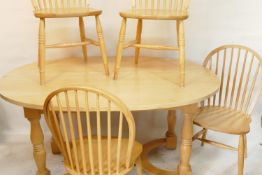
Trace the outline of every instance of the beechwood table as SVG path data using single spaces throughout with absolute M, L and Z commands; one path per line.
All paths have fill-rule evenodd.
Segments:
M 44 135 L 39 121 L 41 117 L 44 101 L 47 96 L 50 92 L 62 87 L 69 86 L 91 86 L 104 89 L 116 95 L 128 106 L 131 111 L 158 110 L 168 110 L 168 130 L 166 134 L 166 138 L 150 142 L 144 146 L 144 150 L 142 158 L 144 169 L 154 174 L 168 174 L 191 175 L 192 171 L 189 163 L 192 149 L 193 118 L 197 111 L 197 104 L 201 101 L 213 94 L 218 90 L 220 83 L 216 75 L 205 69 L 200 65 L 189 62 L 186 63 L 186 76 L 185 87 L 179 87 L 179 62 L 175 59 L 141 57 L 139 64 L 135 66 L 133 58 L 123 58 L 121 74 L 118 80 L 113 80 L 112 77 L 105 77 L 100 57 L 90 57 L 86 65 L 83 60 L 78 58 L 73 58 L 52 60 L 48 62 L 46 80 L 46 85 L 40 87 L 39 82 L 38 68 L 36 63 L 23 66 L 14 70 L 0 78 L 0 94 L 3 99 L 13 104 L 23 107 L 25 116 L 29 121 L 31 125 L 31 141 L 33 145 L 33 153 L 37 169 L 37 175 L 47 175 L 51 174 L 46 165 L 46 154 L 44 144 Z M 174 110 L 181 109 L 184 114 L 182 130 L 180 154 L 181 154 L 177 172 L 169 172 L 153 166 L 147 159 L 147 154 L 153 149 L 162 144 L 165 144 L 167 148 L 176 149 L 176 136 L 174 131 L 176 118 Z M 111 71 L 113 67 L 113 59 L 109 60 Z M 53 149 L 55 149 L 55 144 L 53 143 Z

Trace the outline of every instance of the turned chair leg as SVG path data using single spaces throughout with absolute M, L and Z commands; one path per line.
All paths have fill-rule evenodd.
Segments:
M 121 29 L 120 31 L 118 44 L 116 56 L 116 60 L 114 74 L 114 79 L 116 80 L 118 77 L 121 61 L 122 58 L 123 44 L 125 36 L 126 28 L 126 23 L 127 19 L 125 18 L 123 18 L 122 21 Z
M 207 135 L 207 129 L 204 129 L 204 132 L 202 136 L 202 139 L 206 139 Z M 202 146 L 204 146 L 204 142 L 202 140 L 201 145 Z
M 179 48 L 179 21 L 177 19 L 176 24 L 177 37 L 177 45 Z
M 247 154 L 247 138 L 245 133 L 244 138 L 244 145 L 245 153 L 244 151 L 245 155 L 245 157 L 246 159 L 248 155 Z
M 79 17 L 79 24 L 80 32 L 81 42 L 85 42 L 86 38 L 85 33 L 85 26 L 83 17 Z M 83 44 L 82 49 L 84 60 L 86 63 L 87 61 L 87 47 L 88 46 L 84 45 Z
M 140 156 L 136 162 L 137 174 L 138 175 L 142 175 L 143 174 L 143 170 L 141 158 Z
M 61 152 L 56 143 L 55 142 L 54 138 L 52 137 L 51 141 L 50 145 L 51 143 L 51 149 L 52 153 L 56 155 L 61 154 Z
M 103 62 L 106 75 L 109 75 L 109 70 L 107 58 L 105 43 L 103 33 L 102 26 L 100 21 L 99 16 L 94 17 L 96 18 L 96 23 L 97 33 L 100 45 L 101 55 L 102 53 L 102 58 Z
M 181 20 L 177 21 L 178 37 L 179 56 L 180 68 L 180 86 L 183 87 L 185 86 L 185 45 L 184 30 L 184 26 L 183 21 L 179 21 Z
M 136 34 L 136 44 L 140 44 L 141 42 L 142 27 L 143 23 L 142 25 L 142 19 L 138 19 L 137 29 Z M 140 53 L 140 49 L 141 48 L 137 47 L 135 49 L 135 64 L 138 64 L 138 61 Z
M 244 162 L 245 146 L 244 135 L 241 135 L 239 140 L 238 153 L 238 175 L 243 175 L 244 169 Z
M 43 18 L 40 19 L 39 28 L 39 35 L 38 52 L 38 63 L 40 78 L 40 84 L 43 85 L 45 84 L 45 19 Z
M 166 148 L 169 149 L 176 149 L 177 145 L 177 138 L 175 130 L 176 126 L 176 111 L 174 110 L 169 110 L 168 112 L 167 121 L 168 127 L 168 131 L 166 133 Z

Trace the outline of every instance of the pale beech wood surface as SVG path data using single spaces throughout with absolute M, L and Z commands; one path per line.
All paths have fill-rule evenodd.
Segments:
M 25 117 L 31 122 L 31 139 L 33 146 L 34 157 L 36 162 L 38 175 L 51 175 L 46 166 L 46 160 L 43 133 L 39 122 L 45 99 L 49 93 L 62 87 L 75 86 L 80 86 L 85 87 L 89 86 L 104 89 L 119 97 L 128 107 L 132 111 L 145 110 L 149 110 L 166 109 L 173 110 L 177 107 L 186 106 L 181 108 L 184 112 L 181 147 L 180 151 L 181 157 L 177 172 L 181 175 L 192 174 L 191 167 L 189 162 L 192 149 L 193 121 L 197 108 L 196 104 L 213 94 L 219 89 L 220 82 L 215 74 L 200 65 L 188 62 L 186 63 L 185 80 L 185 87 L 180 87 L 179 61 L 174 59 L 141 57 L 139 65 L 133 65 L 134 57 L 123 58 L 123 68 L 119 80 L 113 80 L 113 77 L 109 77 L 104 74 L 103 66 L 101 66 L 101 58 L 97 57 L 90 57 L 86 64 L 83 59 L 78 58 L 60 59 L 47 62 L 47 67 L 46 84 L 41 86 L 38 81 L 38 67 L 37 63 L 26 65 L 16 69 L 7 74 L 0 79 L 0 95 L 8 101 L 17 105 L 24 107 Z M 175 114 L 169 111 L 170 116 L 168 124 L 170 123 L 167 135 L 167 145 L 171 148 L 175 148 L 175 134 L 171 131 L 173 127 Z M 113 69 L 113 59 L 109 59 L 109 64 L 112 71 Z M 81 99 L 79 103 L 81 111 Z M 145 162 L 146 158 L 145 156 L 142 162 Z M 101 110 L 103 107 L 103 103 L 101 103 Z
M 242 45 L 223 45 L 210 52 L 202 65 L 211 70 L 221 78 L 221 84 L 218 93 L 206 100 L 206 102 L 202 102 L 202 108 L 200 113 L 194 119 L 195 124 L 203 128 L 203 129 L 194 135 L 193 140 L 197 139 L 201 141 L 202 146 L 206 143 L 226 149 L 238 151 L 238 175 L 244 175 L 244 160 L 247 156 L 247 145 L 246 134 L 250 132 L 251 115 L 262 91 L 262 76 L 261 72 L 262 66 L 262 57 L 257 52 L 252 49 Z M 207 131 L 209 130 L 229 134 L 239 135 L 239 144 L 237 148 L 213 140 L 207 139 Z
M 36 17 L 41 18 L 57 18 L 74 17 L 79 17 L 90 16 L 94 16 L 101 15 L 102 11 L 97 9 L 89 8 L 69 8 L 71 9 L 67 9 L 49 10 L 51 9 L 36 10 L 34 13 Z
M 147 49 L 160 50 L 169 50 L 178 51 L 180 63 L 180 86 L 183 87 L 185 86 L 185 61 L 186 57 L 185 50 L 185 38 L 184 25 L 183 21 L 188 18 L 188 11 L 190 0 L 144 0 L 132 0 L 132 9 L 128 11 L 120 12 L 120 16 L 122 17 L 122 22 L 119 37 L 116 55 L 116 62 L 114 72 L 114 79 L 118 79 L 121 64 L 123 48 L 124 49 L 131 47 L 135 47 L 135 64 L 139 64 L 139 57 L 141 48 Z M 177 46 L 168 46 L 152 44 L 150 43 L 146 44 L 142 42 L 143 20 L 172 20 L 176 21 Z M 129 18 L 138 19 L 136 35 L 136 39 L 133 41 L 126 42 L 125 39 L 127 25 L 127 21 Z
M 81 46 L 82 48 L 82 52 L 84 60 L 87 61 L 87 45 L 94 45 L 100 47 L 103 62 L 106 75 L 109 75 L 108 66 L 107 61 L 106 48 L 103 35 L 102 26 L 99 17 L 102 13 L 102 11 L 97 9 L 90 8 L 89 4 L 89 0 L 66 0 L 68 1 L 60 0 L 62 1 L 54 0 L 31 0 L 34 9 L 34 13 L 35 17 L 40 18 L 39 26 L 38 41 L 38 63 L 40 80 L 40 84 L 44 86 L 46 79 L 45 75 L 46 73 L 46 48 L 63 48 Z M 79 17 L 79 25 L 81 42 L 60 43 L 52 44 L 46 44 L 46 19 L 51 18 L 71 18 L 74 17 Z M 97 34 L 99 41 L 94 40 L 86 37 L 85 30 L 85 26 L 84 17 L 88 16 L 94 16 L 96 20 L 96 26 Z
M 0 78 L 0 93 L 3 98 L 11 103 L 31 109 L 43 109 L 44 101 L 49 93 L 59 88 L 67 86 L 90 86 L 106 90 L 117 96 L 127 105 L 129 109 L 134 111 L 160 109 L 169 109 L 199 102 L 215 93 L 219 87 L 220 82 L 216 75 L 208 70 L 199 65 L 193 63 L 187 62 L 186 67 L 186 82 L 185 87 L 179 87 L 179 62 L 175 59 L 156 58 L 142 57 L 138 66 L 134 65 L 132 57 L 123 59 L 122 73 L 117 81 L 112 79 L 114 78 L 105 76 L 100 57 L 91 57 L 85 65 L 83 60 L 78 58 L 60 59 L 49 61 L 47 68 L 46 85 L 40 86 L 38 78 L 38 68 L 36 63 L 23 66 L 14 70 Z M 110 67 L 113 71 L 113 59 L 110 59 Z
M 140 9 L 135 9 L 137 10 L 132 10 L 120 12 L 120 15 L 121 17 L 139 19 L 148 19 L 155 20 L 153 19 L 162 20 L 184 20 L 188 18 L 188 16 L 187 12 L 179 12 L 168 10 L 164 10 Z
M 135 141 L 135 122 L 132 114 L 124 103 L 114 95 L 99 89 L 87 87 L 85 88 L 62 88 L 50 94 L 45 101 L 44 110 L 45 118 L 59 149 L 64 157 L 64 166 L 71 175 L 106 174 L 126 174 L 132 170 L 136 162 L 140 164 L 139 158 L 142 151 L 142 145 Z M 112 119 L 113 115 L 111 109 L 113 105 L 120 111 L 116 114 L 118 122 L 113 122 Z M 107 102 L 106 116 L 103 116 L 101 109 L 102 101 Z M 85 104 L 83 105 L 85 109 L 81 116 L 80 110 L 82 99 L 81 97 L 84 97 Z M 102 132 L 103 125 L 102 124 L 106 117 L 107 129 L 106 134 Z M 95 112 L 90 112 L 94 100 L 95 102 Z M 74 98 L 74 103 L 70 102 L 70 98 Z M 124 135 L 124 130 L 128 131 L 128 135 Z M 95 120 L 97 125 L 91 123 Z M 96 96 L 93 100 L 91 96 Z M 54 108 L 58 105 L 58 109 Z M 141 168 L 138 172 L 142 172 Z M 115 129 L 114 127 L 118 125 Z

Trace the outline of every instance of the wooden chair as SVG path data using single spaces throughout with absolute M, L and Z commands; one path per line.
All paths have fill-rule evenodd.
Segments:
M 95 9 L 89 7 L 89 0 L 60 0 L 62 1 L 54 0 L 31 0 L 34 8 L 34 16 L 40 19 L 39 32 L 38 60 L 38 64 L 40 73 L 40 83 L 42 86 L 45 82 L 45 52 L 46 48 L 64 48 L 71 47 L 82 46 L 82 49 L 84 60 L 87 61 L 87 48 L 86 46 L 91 44 L 100 47 L 105 71 L 106 75 L 110 75 L 109 74 L 106 51 L 105 44 L 103 36 L 102 27 L 99 19 L 99 15 L 101 15 L 102 11 Z M 46 45 L 45 36 L 45 24 L 46 18 L 73 18 L 75 17 L 79 18 L 79 22 L 80 34 L 81 42 L 71 43 L 62 43 L 56 44 Z M 100 42 L 87 38 L 86 39 L 85 32 L 84 17 L 86 16 L 94 16 L 96 20 L 97 33 L 99 41 Z
M 138 60 L 140 52 L 140 48 L 160 50 L 174 50 L 179 52 L 180 66 L 180 70 L 181 86 L 184 86 L 185 72 L 185 49 L 184 28 L 183 21 L 188 18 L 188 12 L 189 0 L 133 0 L 132 6 L 132 10 L 119 13 L 122 18 L 122 24 L 120 32 L 117 51 L 115 68 L 114 73 L 114 79 L 117 79 L 118 77 L 122 55 L 122 50 L 126 48 L 133 47 L 135 48 L 135 64 L 138 64 Z M 142 28 L 143 20 L 176 20 L 177 28 L 177 33 L 178 43 L 177 41 L 178 46 L 175 47 L 171 46 L 167 46 L 147 44 L 141 44 L 141 40 Z M 138 20 L 137 26 L 136 39 L 133 41 L 124 44 L 124 39 L 126 28 L 126 23 L 129 18 Z
M 135 141 L 135 123 L 132 114 L 120 99 L 104 91 L 92 88 L 65 88 L 52 92 L 47 98 L 45 102 L 44 109 L 45 118 L 55 140 L 64 157 L 64 163 L 67 171 L 72 175 L 85 175 L 89 174 L 93 175 L 114 174 L 126 174 L 131 171 L 136 162 L 138 166 L 138 174 L 142 174 L 140 155 L 142 151 L 142 145 Z M 112 124 L 115 120 L 117 124 Z
M 254 51 L 244 46 L 236 45 L 226 45 L 215 49 L 208 55 L 203 64 L 203 66 L 215 73 L 221 78 L 221 84 L 219 92 L 202 103 L 201 111 L 194 119 L 194 124 L 204 128 L 194 136 L 193 140 L 197 139 L 201 141 L 202 146 L 206 143 L 223 148 L 238 151 L 238 175 L 243 175 L 244 167 L 244 158 L 247 154 L 247 146 L 246 135 L 250 130 L 251 115 L 262 90 L 262 76 L 261 72 L 262 64 L 262 58 Z M 237 148 L 207 139 L 207 131 L 210 130 L 227 134 L 239 135 L 240 136 L 238 148 Z

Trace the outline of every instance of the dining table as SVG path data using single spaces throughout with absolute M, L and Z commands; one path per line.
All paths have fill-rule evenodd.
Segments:
M 190 163 L 190 159 L 192 152 L 193 119 L 199 110 L 198 104 L 217 92 L 220 86 L 220 81 L 214 73 L 200 65 L 191 61 L 186 61 L 185 68 L 185 86 L 180 86 L 179 59 L 151 57 L 140 56 L 138 65 L 134 64 L 134 57 L 124 57 L 121 66 L 121 73 L 117 80 L 113 80 L 113 75 L 107 76 L 104 73 L 100 57 L 90 56 L 85 64 L 83 59 L 75 57 L 51 59 L 46 62 L 46 84 L 40 85 L 39 80 L 38 67 L 37 63 L 28 64 L 17 68 L 4 75 L 0 79 L 0 96 L 7 101 L 23 108 L 25 117 L 30 123 L 31 128 L 30 132 L 31 142 L 33 146 L 32 150 L 37 169 L 36 175 L 50 175 L 51 173 L 46 164 L 46 152 L 44 144 L 44 133 L 40 122 L 43 112 L 44 101 L 51 92 L 62 87 L 85 87 L 89 86 L 105 90 L 119 97 L 127 106 L 132 112 L 137 111 L 151 111 L 164 110 L 168 111 L 168 116 L 162 119 L 167 121 L 167 130 L 162 139 L 153 140 L 143 146 L 142 161 L 144 170 L 154 174 L 169 175 L 192 175 L 192 169 Z M 183 118 L 180 147 L 180 161 L 173 164 L 178 166 L 175 172 L 164 170 L 150 163 L 149 155 L 152 150 L 164 144 L 167 149 L 176 149 L 177 143 L 175 130 L 176 124 L 176 110 L 182 110 L 183 114 Z M 112 73 L 114 66 L 114 57 L 109 58 L 109 67 Z M 53 152 L 59 152 L 55 143 L 51 141 L 52 148 Z

